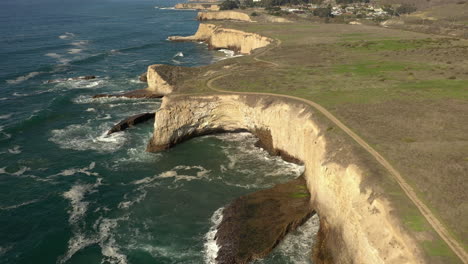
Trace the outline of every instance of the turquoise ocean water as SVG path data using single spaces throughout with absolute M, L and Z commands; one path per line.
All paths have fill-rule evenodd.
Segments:
M 119 92 L 144 88 L 146 84 L 138 82 L 138 76 L 149 64 L 160 63 L 188 66 L 205 65 L 228 57 L 222 52 L 208 50 L 205 45 L 196 43 L 171 43 L 165 40 L 169 35 L 191 35 L 197 30 L 196 11 L 179 11 L 166 8 L 175 5 L 175 1 L 121 0 L 36 0 L 1 0 L 0 8 L 0 263 L 212 263 L 217 249 L 212 240 L 216 224 L 222 216 L 222 207 L 237 197 L 297 177 L 304 168 L 271 156 L 254 146 L 256 139 L 247 133 L 206 136 L 188 141 L 168 151 L 155 154 L 144 151 L 152 132 L 152 124 L 148 123 L 111 136 L 104 135 L 111 126 L 127 116 L 158 109 L 160 100 L 112 99 L 91 99 L 94 94 Z M 298 231 L 292 234 L 267 258 L 257 263 L 308 263 L 310 245 L 317 226 L 317 219 L 311 219 Z M 85 75 L 97 75 L 97 79 L 87 81 L 66 79 Z

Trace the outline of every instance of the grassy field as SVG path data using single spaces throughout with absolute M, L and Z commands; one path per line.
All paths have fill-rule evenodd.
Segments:
M 223 90 L 265 92 L 291 95 L 315 101 L 325 107 L 368 142 L 397 168 L 454 236 L 468 249 L 468 183 L 468 40 L 361 25 L 298 23 L 292 24 L 233 23 L 226 24 L 223 26 L 261 34 L 280 40 L 282 45 L 263 54 L 259 58 L 276 63 L 278 67 L 268 63 L 254 60 L 252 55 L 223 61 L 210 66 L 202 67 L 199 74 L 182 82 L 185 92 L 207 92 L 205 81 L 219 74 L 230 74 L 214 82 L 215 86 Z M 423 236 L 424 246 L 434 263 L 457 262 L 456 257 L 436 234 L 430 231 L 429 225 L 411 205 L 401 209 L 404 222 L 409 229 Z M 395 189 L 389 193 L 397 201 L 402 194 Z

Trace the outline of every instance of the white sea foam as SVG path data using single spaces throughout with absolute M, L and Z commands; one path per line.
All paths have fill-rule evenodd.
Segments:
M 184 57 L 184 54 L 181 52 L 177 52 L 173 57 L 173 58 L 178 57 Z
M 32 72 L 25 75 L 21 76 L 20 76 L 15 79 L 7 80 L 5 81 L 9 84 L 17 84 L 23 82 L 36 76 L 42 73 L 43 72 Z
M 226 142 L 231 142 L 231 144 L 225 144 L 221 145 L 222 152 L 224 153 L 227 160 L 226 164 L 220 164 L 220 172 L 219 176 L 226 185 L 235 186 L 248 189 L 255 188 L 267 188 L 271 187 L 275 184 L 290 179 L 296 178 L 302 174 L 304 170 L 304 166 L 299 165 L 282 160 L 281 157 L 269 155 L 264 149 L 254 146 L 258 139 L 250 133 L 229 133 L 206 136 L 207 137 L 214 137 Z M 234 181 L 231 176 L 234 172 L 237 176 Z M 262 171 L 262 177 L 257 176 L 258 171 Z M 249 169 L 249 167 L 258 168 L 255 170 Z
M 205 263 L 210 264 L 215 264 L 216 262 L 216 258 L 219 250 L 219 246 L 217 244 L 215 239 L 217 231 L 217 229 L 223 218 L 223 213 L 224 207 L 217 209 L 213 214 L 211 218 L 211 222 L 212 224 L 210 228 L 208 233 L 205 236 L 204 251 L 204 255 Z
M 278 246 L 272 253 L 272 255 L 280 255 L 284 258 L 287 258 L 286 263 L 303 264 L 310 264 L 310 255 L 314 245 L 316 241 L 316 236 L 318 232 L 320 224 L 318 215 L 316 214 L 313 216 L 295 231 L 288 234 Z
M 69 221 L 71 224 L 75 223 L 81 219 L 86 213 L 89 202 L 83 201 L 84 197 L 87 193 L 91 191 L 95 184 L 78 184 L 74 186 L 68 191 L 63 194 L 64 197 L 70 200 L 72 208 L 69 212 Z
M 127 259 L 126 255 L 122 254 L 117 244 L 114 236 L 112 232 L 118 225 L 118 220 L 129 219 L 128 218 L 113 219 L 109 219 L 103 218 L 99 226 L 100 243 L 99 244 L 101 248 L 101 254 L 105 257 L 104 261 L 113 264 L 127 264 Z
M 138 185 L 141 184 L 147 184 L 159 179 L 170 178 L 174 178 L 176 182 L 182 180 L 188 181 L 197 180 L 204 178 L 207 178 L 211 170 L 207 170 L 201 166 L 191 166 L 179 165 L 170 170 L 163 172 L 158 175 L 153 176 L 144 178 L 140 180 L 133 181 L 132 184 Z M 183 171 L 184 174 L 179 174 L 180 171 Z M 193 175 L 185 175 L 187 174 L 195 174 Z M 189 172 L 194 171 L 191 173 Z
M 16 209 L 23 206 L 35 203 L 41 200 L 39 199 L 35 199 L 33 200 L 27 201 L 19 204 L 8 206 L 1 207 L 0 205 L 0 210 L 9 210 Z
M 17 176 L 21 176 L 26 172 L 31 170 L 32 169 L 28 167 L 24 167 L 24 166 L 22 167 L 17 171 L 13 173 L 10 173 L 10 175 Z
M 89 124 L 81 125 L 70 125 L 63 129 L 51 130 L 52 135 L 49 140 L 59 145 L 60 148 L 67 149 L 71 149 L 83 151 L 84 150 L 92 150 L 100 152 L 111 152 L 115 151 L 123 146 L 126 140 L 125 133 L 114 133 L 110 135 L 107 135 L 107 131 L 111 125 L 104 123 L 95 128 Z
M 81 47 L 89 44 L 89 41 L 85 40 L 78 40 L 80 41 L 76 41 L 69 44 L 75 46 L 79 46 Z
M 69 176 L 77 174 L 84 174 L 90 176 L 98 176 L 99 174 L 90 170 L 93 170 L 95 167 L 95 162 L 91 162 L 89 166 L 82 168 L 72 168 L 64 170 L 61 172 L 52 176 Z
M 86 111 L 89 112 L 96 112 L 96 109 L 94 108 L 87 108 Z
M 77 80 L 69 79 L 64 81 L 56 83 L 56 87 L 61 87 L 69 89 L 74 89 L 93 88 L 97 88 L 103 84 L 106 83 L 106 80 L 96 80 L 92 81 L 86 80 Z
M 8 152 L 12 154 L 19 154 L 23 151 L 20 150 L 21 147 L 16 145 L 16 147 L 15 145 L 12 149 L 8 149 Z
M 68 245 L 68 249 L 65 255 L 64 255 L 58 259 L 57 263 L 64 263 L 68 261 L 75 253 L 89 246 L 98 242 L 97 238 L 95 237 L 88 237 L 84 234 L 80 233 L 75 233 L 73 237 L 69 240 Z
M 69 63 L 70 61 L 70 59 L 64 58 L 63 55 L 62 55 L 55 53 L 49 53 L 45 54 L 45 56 L 53 58 L 57 60 L 61 65 L 65 65 Z
M 70 54 L 78 54 L 82 52 L 84 50 L 82 49 L 75 48 L 73 49 L 69 49 L 68 52 Z
M 142 188 L 138 188 L 137 191 L 141 192 L 132 200 L 123 201 L 119 203 L 118 208 L 123 209 L 127 209 L 131 207 L 133 205 L 139 203 L 145 199 L 147 195 L 147 191 Z
M 101 103 L 120 102 L 131 102 L 134 104 L 138 104 L 149 103 L 141 100 L 143 99 L 135 98 L 115 97 L 109 97 L 93 98 L 89 96 L 86 96 L 82 95 L 73 99 L 72 101 L 77 104 Z M 115 106 L 119 106 L 121 105 L 117 105 Z M 154 103 L 154 102 L 155 101 L 151 102 Z
M 0 115 L 0 119 L 8 119 L 14 114 L 6 114 L 4 115 Z
M 74 38 L 75 36 L 75 34 L 73 33 L 68 32 L 64 33 L 65 34 L 59 36 L 60 39 L 67 39 Z
M 11 138 L 11 134 L 9 134 L 5 132 L 3 132 L 4 127 L 2 126 L 0 126 L 0 135 L 3 135 L 3 139 L 1 136 L 0 139 L 0 140 L 5 139 L 9 139 Z
M 215 57 L 214 60 L 217 61 L 233 58 L 240 57 L 244 56 L 241 54 L 236 54 L 235 51 L 227 49 L 221 49 L 217 51 L 224 53 L 226 55 L 223 57 Z
M 57 263 L 65 263 L 79 251 L 93 244 L 98 244 L 101 248 L 101 253 L 104 257 L 103 263 L 126 264 L 126 256 L 120 253 L 120 250 L 117 246 L 112 230 L 118 226 L 118 221 L 128 220 L 128 217 L 123 217 L 114 219 L 110 219 L 99 217 L 97 221 L 93 225 L 94 233 L 86 235 L 81 226 L 76 223 L 72 224 L 73 236 L 68 243 L 68 250 L 63 256 L 58 259 Z

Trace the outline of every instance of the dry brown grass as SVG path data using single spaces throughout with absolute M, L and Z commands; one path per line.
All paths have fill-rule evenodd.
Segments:
M 250 56 L 228 60 L 202 68 L 197 76 L 184 82 L 184 92 L 207 92 L 205 82 L 214 76 L 226 73 L 231 74 L 212 83 L 217 87 L 225 90 L 266 92 L 292 95 L 314 101 L 324 106 L 371 144 L 401 172 L 417 191 L 419 195 L 466 248 L 468 248 L 468 224 L 463 220 L 468 218 L 467 176 L 468 172 L 468 86 L 468 41 L 451 38 L 383 28 L 379 27 L 330 24 L 296 23 L 292 25 L 284 24 L 238 23 L 226 24 L 218 22 L 228 27 L 254 32 L 281 40 L 281 46 L 262 54 L 261 58 L 275 63 L 279 66 L 255 60 Z M 445 245 L 432 234 L 433 243 L 425 246 L 432 258 L 431 263 L 448 263 L 456 261 Z M 427 223 L 401 199 L 400 215 L 414 232 L 422 232 L 428 228 Z M 392 189 L 393 199 L 399 200 L 398 194 Z

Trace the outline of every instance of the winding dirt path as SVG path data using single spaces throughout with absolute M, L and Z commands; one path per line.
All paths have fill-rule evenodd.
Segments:
M 224 77 L 229 75 L 229 73 L 210 78 L 206 83 L 206 86 L 211 90 L 222 93 L 249 95 L 266 95 L 297 100 L 311 106 L 320 112 L 352 138 L 361 146 L 365 149 L 383 166 L 387 169 L 407 195 L 417 207 L 421 213 L 440 236 L 460 259 L 463 263 L 468 264 L 468 256 L 463 247 L 451 235 L 441 222 L 440 222 L 430 210 L 427 205 L 420 200 L 414 190 L 401 175 L 386 159 L 359 136 L 326 109 L 320 105 L 312 101 L 305 99 L 287 95 L 269 93 L 247 92 L 237 92 L 219 89 L 213 86 L 213 82 Z M 261 59 L 258 57 L 281 45 L 281 41 L 276 39 L 276 45 L 274 45 L 257 54 L 253 59 L 257 61 L 267 63 L 276 67 L 280 66 L 276 63 Z

